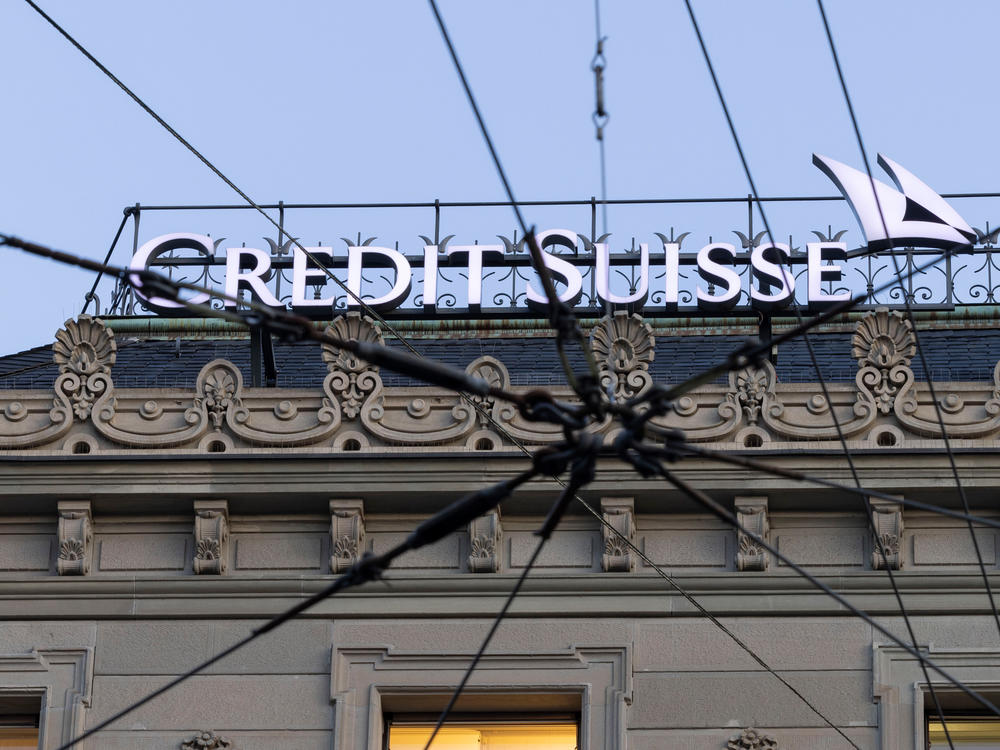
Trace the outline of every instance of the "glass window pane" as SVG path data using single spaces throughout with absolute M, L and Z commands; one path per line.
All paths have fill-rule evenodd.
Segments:
M 37 728 L 0 728 L 0 748 L 7 750 L 37 750 L 38 746 L 39 736 Z
M 435 740 L 431 750 L 576 750 L 577 726 L 571 723 L 494 723 L 484 722 L 471 725 L 447 725 L 441 728 Z M 389 729 L 389 750 L 422 750 L 433 731 L 433 725 L 394 725 Z
M 955 717 L 947 719 L 948 730 L 955 745 L 963 750 L 1000 750 L 1000 719 Z M 937 750 L 948 747 L 947 739 L 940 721 L 930 720 L 928 724 L 928 732 L 931 750 Z

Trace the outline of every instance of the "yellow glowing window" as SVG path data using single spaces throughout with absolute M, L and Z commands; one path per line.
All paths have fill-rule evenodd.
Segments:
M 37 750 L 39 741 L 39 733 L 37 728 L 21 727 L 0 727 L 0 748 L 7 750 Z
M 984 717 L 946 717 L 948 731 L 957 749 L 966 750 L 1000 750 L 1000 719 Z M 928 735 L 931 750 L 936 750 L 949 747 L 942 723 L 935 718 L 928 721 Z
M 431 750 L 577 750 L 577 727 L 576 723 L 554 722 L 489 722 L 461 723 L 456 722 L 444 725 L 435 738 Z M 388 750 L 423 750 L 433 730 L 434 724 L 394 724 L 389 727 Z

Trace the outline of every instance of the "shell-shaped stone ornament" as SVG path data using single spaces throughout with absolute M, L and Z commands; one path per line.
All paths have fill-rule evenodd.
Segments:
M 591 331 L 591 347 L 601 369 L 611 368 L 616 373 L 626 372 L 635 369 L 647 369 L 654 358 L 655 341 L 651 326 L 644 321 L 641 316 L 617 310 L 612 316 L 604 316 Z
M 324 333 L 335 338 L 384 345 L 384 340 L 381 331 L 373 319 L 356 311 L 351 311 L 343 315 L 339 316 L 325 329 Z M 330 343 L 322 343 L 322 356 L 330 371 L 339 370 L 349 373 L 357 373 L 371 367 L 351 353 L 338 348 Z
M 110 373 L 111 366 L 115 363 L 117 347 L 112 333 L 102 321 L 85 314 L 76 319 L 66 319 L 63 328 L 56 333 L 53 349 L 53 360 L 59 367 L 60 373 L 71 373 L 85 377 L 98 373 Z
M 900 313 L 881 307 L 863 317 L 859 322 L 852 340 L 852 355 L 858 362 L 860 367 L 871 366 L 881 370 L 890 369 L 899 365 L 908 366 L 916 351 L 915 340 L 911 323 Z

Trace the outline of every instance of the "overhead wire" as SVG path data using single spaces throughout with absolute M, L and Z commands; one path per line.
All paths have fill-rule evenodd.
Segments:
M 148 112 L 173 134 L 181 140 L 194 153 L 213 169 L 216 173 L 243 197 L 249 201 L 254 207 L 260 210 L 258 206 L 255 204 L 233 184 L 220 172 L 213 167 L 200 153 L 196 151 L 174 131 L 164 122 L 150 109 L 119 81 L 105 68 L 94 58 L 81 47 L 65 32 L 47 16 L 30 0 L 26 0 L 29 4 L 37 10 L 65 36 L 87 56 L 93 62 L 114 80 L 120 86 Z M 469 96 L 481 125 L 487 138 L 491 151 L 495 157 L 496 156 L 495 151 L 492 147 L 492 142 L 489 140 L 488 135 L 485 131 L 485 126 L 479 113 L 474 100 L 471 95 L 471 91 L 465 81 L 463 75 L 463 83 Z M 525 226 L 516 203 L 513 199 L 513 194 L 509 192 L 509 184 L 506 184 L 506 178 L 501 171 L 501 176 L 509 193 L 511 200 L 515 205 L 515 213 L 517 214 L 527 237 L 529 233 Z M 443 23 L 442 23 L 433 0 L 431 0 L 431 5 L 434 10 L 439 22 L 442 26 L 442 32 L 443 30 Z M 543 284 L 544 282 L 544 264 L 542 264 L 542 269 L 539 269 L 539 275 L 543 277 Z M 455 57 L 454 50 L 451 46 L 449 41 L 449 47 L 452 53 L 454 59 L 457 65 L 457 57 Z M 261 211 L 272 223 L 276 223 L 267 214 Z M 333 277 L 336 282 L 344 286 L 340 280 Z M 318 267 L 323 267 L 321 263 L 317 263 Z M 401 342 L 406 343 L 406 342 L 400 337 Z M 447 41 L 447 36 L 445 33 L 446 39 Z M 392 330 L 390 326 L 389 330 Z M 330 272 L 326 269 L 329 274 Z
M 816 0 L 826 37 L 857 142 L 870 183 L 884 233 L 890 244 L 890 251 L 894 246 L 894 241 L 888 230 L 886 218 L 875 185 L 875 180 L 856 114 L 848 88 L 830 26 L 822 0 Z M 909 296 L 904 290 L 902 297 L 907 318 L 912 328 L 917 353 L 922 365 L 944 447 L 959 496 L 966 514 L 971 514 L 968 498 L 961 479 L 936 391 L 921 341 Z M 968 521 L 968 528 L 997 631 L 1000 636 L 1000 616 L 986 570 L 980 545 L 972 524 Z M 897 256 L 890 252 L 898 277 L 903 277 Z
M 876 525 L 874 512 L 869 496 L 862 494 L 861 498 L 867 522 L 888 578 L 901 615 L 927 682 L 935 708 L 943 725 L 945 720 L 940 702 L 929 676 L 926 665 L 919 652 L 917 637 L 897 583 L 885 546 L 885 542 Z M 695 33 L 746 177 L 754 197 L 759 197 L 759 192 L 751 173 L 750 167 L 709 54 L 708 49 L 695 16 L 691 0 L 684 0 L 688 15 Z M 858 490 L 863 488 L 841 424 L 820 367 L 808 329 L 802 337 L 806 345 L 809 357 L 816 374 L 824 398 L 829 407 L 829 412 L 845 457 Z M 763 205 L 758 202 L 757 207 L 765 226 L 769 242 L 774 248 L 775 242 Z M 793 294 L 793 282 L 786 268 L 786 263 L 782 262 L 779 266 L 782 272 L 784 286 Z M 799 323 L 804 322 L 801 311 L 793 298 L 792 307 Z M 946 726 L 946 736 L 950 749 L 955 750 Z

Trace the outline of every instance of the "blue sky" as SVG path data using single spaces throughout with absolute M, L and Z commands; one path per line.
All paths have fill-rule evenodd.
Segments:
M 39 0 L 41 5 L 257 201 L 341 202 L 502 199 L 502 192 L 429 10 L 421 0 L 354 2 L 135 2 Z M 0 231 L 95 258 L 103 258 L 126 204 L 238 203 L 235 195 L 21 1 L 10 0 L 0 6 L 3 159 L 0 183 Z M 883 151 L 942 193 L 1000 190 L 996 139 L 995 52 L 986 31 L 998 28 L 1000 3 L 830 0 L 827 7 L 870 153 Z M 600 191 L 593 128 L 593 5 L 585 1 L 442 2 L 441 7 L 519 199 L 588 198 Z M 747 187 L 682 2 L 602 2 L 606 52 L 608 188 L 612 198 L 746 195 Z M 694 5 L 761 191 L 765 195 L 830 195 L 834 187 L 810 162 L 813 150 L 861 166 L 815 4 L 806 0 L 745 3 L 696 0 Z M 1 248 L 0 354 L 48 343 L 65 318 L 78 314 L 90 276 Z M 413 211 L 347 211 L 334 215 L 303 212 L 288 217 L 289 230 L 310 245 L 360 233 L 407 247 L 434 229 L 431 214 Z M 610 210 L 609 228 L 620 245 L 651 240 L 653 231 L 691 231 L 700 242 L 743 226 L 745 208 L 662 207 Z M 139 242 L 172 230 L 203 232 L 253 244 L 269 231 L 261 218 L 235 213 L 143 215 Z M 813 204 L 773 208 L 768 214 L 776 235 L 802 237 L 831 223 L 860 237 L 844 205 Z M 445 213 L 442 230 L 467 243 L 514 231 L 509 210 Z M 541 227 L 589 228 L 585 210 L 529 210 L 527 219 Z M 955 203 L 973 227 L 1000 221 L 1000 200 Z M 127 262 L 131 236 L 116 259 Z

